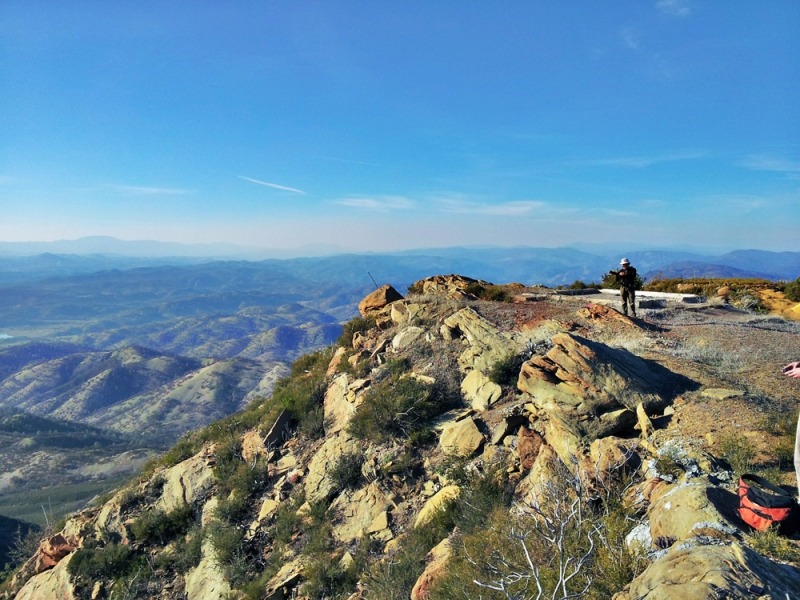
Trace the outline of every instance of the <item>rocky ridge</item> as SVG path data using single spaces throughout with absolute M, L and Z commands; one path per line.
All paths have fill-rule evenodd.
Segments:
M 229 419 L 184 452 L 93 507 L 71 517 L 61 531 L 46 539 L 7 587 L 19 599 L 132 597 L 189 599 L 323 597 L 382 598 L 375 574 L 393 564 L 417 531 L 424 530 L 471 492 L 469 480 L 501 472 L 510 498 L 503 506 L 511 518 L 543 516 L 554 479 L 562 476 L 574 483 L 566 497 L 580 499 L 588 490 L 595 500 L 624 478 L 621 497 L 632 515 L 623 551 L 644 561 L 641 569 L 612 592 L 616 600 L 800 597 L 800 570 L 753 550 L 746 525 L 736 516 L 735 473 L 698 439 L 682 437 L 675 427 L 685 402 L 709 387 L 696 371 L 679 369 L 680 361 L 658 359 L 666 327 L 623 318 L 612 309 L 544 298 L 516 306 L 476 300 L 467 292 L 487 283 L 456 276 L 438 276 L 413 285 L 424 293 L 406 298 L 387 286 L 366 297 L 359 306 L 363 319 L 325 358 L 318 390 L 313 384 L 314 368 L 298 369 L 297 381 L 313 390 L 306 414 L 321 410 L 322 433 L 308 437 L 296 407 L 274 408 L 275 398 L 256 403 L 243 416 Z M 457 527 L 428 546 L 428 561 L 414 567 L 409 588 L 396 597 L 437 598 L 437 585 L 465 547 Z M 503 597 L 515 574 L 498 572 L 470 597 Z M 322 562 L 339 574 L 356 571 L 352 582 L 320 588 L 318 573 Z M 313 553 L 312 525 L 324 522 L 329 528 L 323 550 Z M 376 435 L 371 428 L 382 410 L 389 411 L 386 430 Z M 459 464 L 467 478 L 455 476 L 446 466 Z M 391 404 L 406 393 L 415 401 L 409 405 Z M 511 377 L 498 376 L 499 365 L 510 366 Z M 238 478 L 248 479 L 246 487 L 232 484 Z M 409 418 L 433 405 L 419 420 Z M 486 560 L 493 549 L 487 534 Z

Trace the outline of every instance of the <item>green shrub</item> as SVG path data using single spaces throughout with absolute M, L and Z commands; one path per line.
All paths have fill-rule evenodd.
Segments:
M 488 376 L 495 383 L 503 387 L 515 387 L 517 382 L 522 365 L 525 361 L 525 357 L 516 353 L 510 353 L 495 362 L 490 369 Z
M 343 325 L 343 332 L 337 340 L 336 343 L 337 346 L 352 347 L 353 338 L 356 333 L 362 333 L 368 331 L 376 326 L 375 320 L 370 317 L 365 318 L 361 317 L 355 317 Z
M 77 579 L 88 582 L 93 582 L 99 580 L 111 580 L 125 576 L 138 568 L 144 560 L 136 555 L 128 545 L 111 543 L 103 547 L 89 548 L 81 548 L 77 550 L 68 565 L 67 569 L 70 574 Z
M 463 523 L 456 517 L 457 533 L 452 537 L 453 553 L 446 573 L 431 589 L 431 600 L 474 598 L 525 598 L 538 587 L 545 597 L 577 597 L 606 600 L 629 583 L 646 565 L 644 557 L 630 555 L 624 539 L 634 523 L 621 501 L 626 487 L 624 483 L 611 489 L 601 498 L 590 498 L 578 480 L 564 471 L 539 489 L 540 505 L 523 507 L 525 511 L 509 513 L 504 488 L 487 475 L 484 482 L 457 503 L 468 507 L 477 498 L 485 498 L 483 506 L 474 512 L 483 516 Z M 574 572 L 574 577 L 565 579 L 564 574 Z
M 360 439 L 383 440 L 387 436 L 407 438 L 412 435 L 428 428 L 432 419 L 452 407 L 451 399 L 435 392 L 434 386 L 419 381 L 410 377 L 405 377 L 399 379 L 389 378 L 373 386 L 367 393 L 364 400 L 355 413 L 349 425 L 350 432 Z
M 497 285 L 488 284 L 484 285 L 477 281 L 473 281 L 465 287 L 464 292 L 486 301 L 509 302 L 513 296 L 508 291 L 506 287 Z
M 129 527 L 134 540 L 141 542 L 153 542 L 164 545 L 179 535 L 186 532 L 194 518 L 192 507 L 188 505 L 183 505 L 168 513 L 158 509 L 145 510 L 140 515 Z
M 174 570 L 183 575 L 199 564 L 202 556 L 202 545 L 204 534 L 201 524 L 194 524 L 185 535 L 179 537 L 171 544 L 166 547 L 165 551 L 158 555 L 155 562 L 155 567 L 167 571 Z
M 762 532 L 756 531 L 746 536 L 746 540 L 749 546 L 758 552 L 771 558 L 783 562 L 796 563 L 800 562 L 800 550 L 797 545 L 788 539 L 778 531 L 776 527 L 772 527 L 767 530 Z
M 740 434 L 730 433 L 721 437 L 718 443 L 719 451 L 721 455 L 731 466 L 736 474 L 740 475 L 752 471 L 753 467 L 753 462 L 757 454 L 755 447 L 747 438 Z
M 364 462 L 364 455 L 360 452 L 348 452 L 339 456 L 328 472 L 328 476 L 332 482 L 337 493 L 349 489 L 353 489 L 357 487 L 363 479 L 362 470 L 362 466 Z
M 787 299 L 794 302 L 800 302 L 800 277 L 795 280 L 786 284 L 784 288 L 784 293 Z
M 324 433 L 322 409 L 326 387 L 323 377 L 319 376 L 307 377 L 286 379 L 278 382 L 273 393 L 273 401 L 289 412 L 293 419 L 303 433 L 312 439 L 319 439 Z

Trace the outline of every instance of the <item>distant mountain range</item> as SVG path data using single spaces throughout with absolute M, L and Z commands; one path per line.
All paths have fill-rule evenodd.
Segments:
M 262 250 L 226 244 L 182 244 L 145 241 L 124 241 L 106 237 L 93 237 L 61 242 L 0 243 L 0 284 L 113 270 L 124 270 L 161 266 L 186 267 L 217 262 L 244 261 L 280 272 L 309 281 L 369 284 L 372 277 L 379 282 L 390 282 L 399 289 L 418 279 L 437 273 L 457 273 L 500 283 L 513 281 L 553 286 L 569 284 L 576 280 L 588 282 L 599 281 L 607 270 L 616 267 L 622 255 L 628 257 L 644 277 L 756 277 L 774 280 L 792 280 L 800 276 L 800 252 L 774 252 L 751 249 L 717 254 L 675 249 L 631 249 L 593 246 L 591 251 L 574 248 L 498 247 L 474 248 L 464 247 L 419 249 L 392 253 L 343 254 L 334 248 L 308 248 L 292 251 Z

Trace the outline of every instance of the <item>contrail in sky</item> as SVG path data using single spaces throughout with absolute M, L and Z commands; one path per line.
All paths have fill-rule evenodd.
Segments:
M 299 194 L 305 195 L 307 193 L 302 190 L 290 187 L 268 182 L 263 181 L 244 176 L 238 175 L 239 178 L 256 184 L 280 190 L 287 191 Z

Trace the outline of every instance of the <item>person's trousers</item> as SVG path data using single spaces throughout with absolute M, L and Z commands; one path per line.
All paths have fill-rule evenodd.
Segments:
M 636 316 L 635 291 L 633 288 L 628 288 L 623 286 L 621 289 L 622 307 L 623 313 L 628 316 L 628 308 L 630 305 L 630 310 L 633 316 Z

